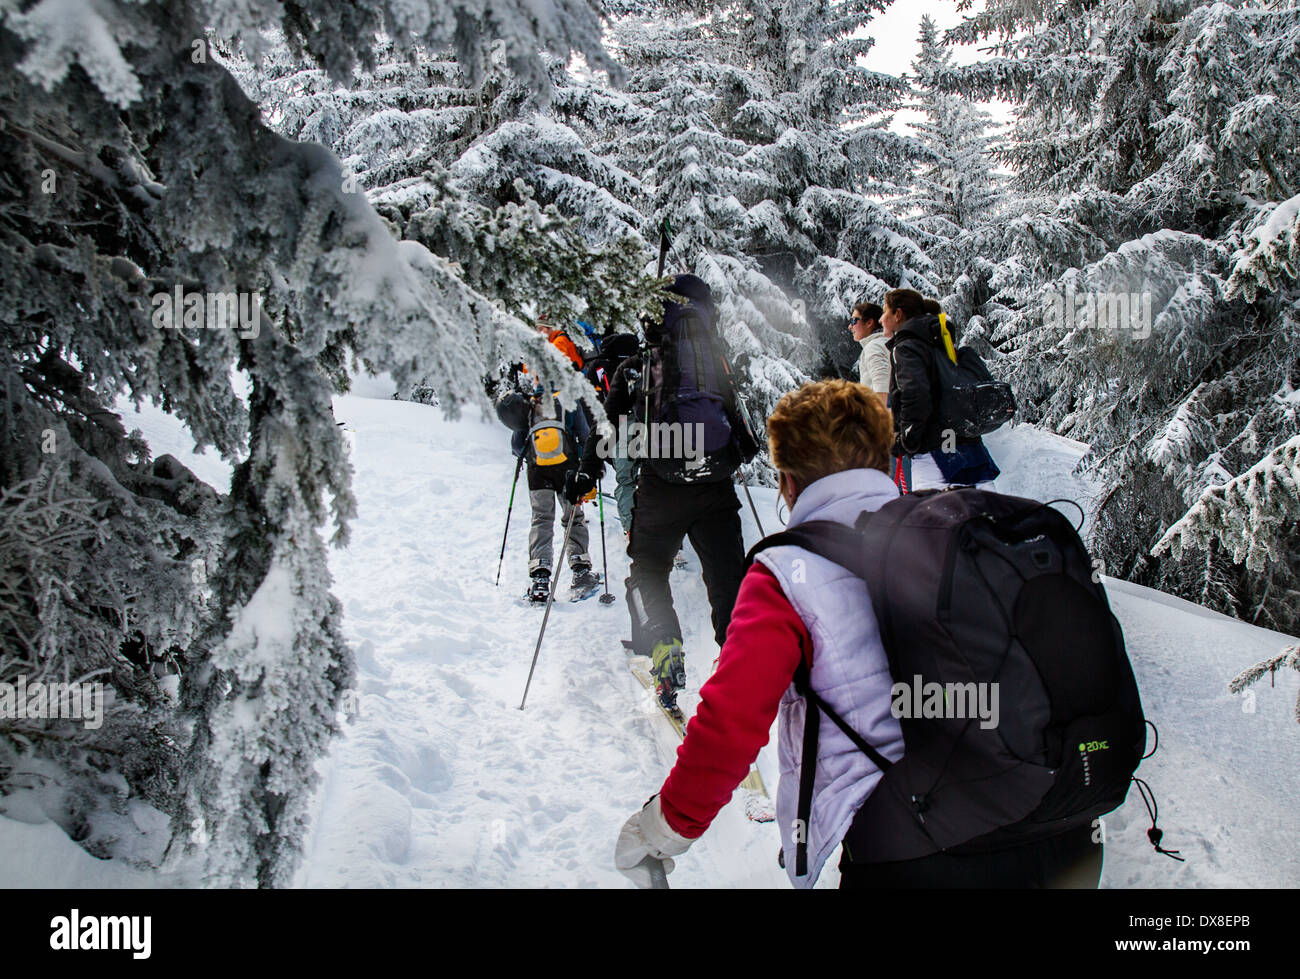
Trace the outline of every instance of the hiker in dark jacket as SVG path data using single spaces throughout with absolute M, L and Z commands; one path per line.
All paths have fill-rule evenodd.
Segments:
M 937 303 L 912 290 L 898 289 L 885 294 L 881 321 L 887 335 L 892 365 L 889 402 L 895 419 L 895 481 L 906 491 L 960 485 L 976 485 L 990 490 L 999 472 L 981 439 L 957 439 L 952 431 L 945 431 L 939 417 L 939 378 L 935 357 L 947 357 L 951 336 L 945 338 Z
M 676 709 L 676 692 L 686 685 L 682 629 L 674 608 L 668 577 L 684 537 L 688 537 L 698 557 L 711 608 L 714 639 L 722 646 L 743 572 L 744 552 L 739 512 L 741 505 L 731 478 L 744 456 L 748 431 L 737 412 L 716 335 L 716 313 L 707 284 L 693 275 L 677 275 L 671 291 L 688 302 L 666 301 L 663 323 L 646 323 L 649 354 L 624 361 L 616 372 L 604 405 L 612 425 L 628 417 L 658 425 L 658 419 L 644 419 L 647 409 L 655 412 L 654 378 L 646 376 L 646 363 L 663 386 L 669 362 L 680 363 L 694 356 L 690 391 L 684 385 L 660 403 L 686 426 L 694 426 L 692 411 L 713 411 L 717 416 L 698 430 L 722 432 L 727 443 L 716 447 L 694 445 L 700 456 L 691 460 L 659 458 L 652 451 L 642 458 L 637 476 L 628 553 L 632 563 L 626 588 L 634 653 L 650 656 L 658 697 L 665 708 Z M 582 466 L 565 488 L 570 501 L 589 491 L 603 470 L 599 439 L 594 433 L 584 450 Z M 673 331 L 702 324 L 685 352 L 676 350 Z
M 599 339 L 597 354 L 586 361 L 584 372 L 596 389 L 599 401 L 604 405 L 614 388 L 616 375 L 623 364 L 631 358 L 628 370 L 634 373 L 640 363 L 640 343 L 635 335 L 627 333 L 609 333 Z M 627 540 L 631 526 L 637 462 L 616 448 L 610 459 L 615 475 L 614 495 L 620 522 Z M 623 411 L 618 417 L 610 416 L 611 423 L 617 429 L 620 419 L 627 418 L 631 411 L 630 400 L 627 396 L 627 370 L 619 383 L 622 394 L 617 400 Z M 589 457 L 586 467 L 587 471 L 594 471 L 594 464 Z M 595 445 L 593 441 L 592 446 L 593 457 Z

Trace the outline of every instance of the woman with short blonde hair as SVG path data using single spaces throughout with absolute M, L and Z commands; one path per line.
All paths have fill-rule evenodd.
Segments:
M 787 486 L 805 487 L 826 476 L 851 469 L 875 469 L 888 475 L 893 434 L 892 417 L 879 401 L 863 397 L 858 385 L 845 381 L 824 381 L 808 384 L 782 398 L 767 422 L 770 456 L 779 473 L 779 489 L 784 497 Z

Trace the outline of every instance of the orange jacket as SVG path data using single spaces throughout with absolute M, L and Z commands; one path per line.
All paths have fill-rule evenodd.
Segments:
M 578 349 L 571 339 L 566 335 L 562 329 L 557 328 L 548 333 L 548 340 L 574 363 L 579 370 L 583 367 L 583 359 Z
M 581 353 L 571 339 L 566 335 L 562 329 L 557 328 L 548 333 L 548 341 L 564 354 L 581 371 L 584 362 Z M 522 373 L 528 373 L 528 369 L 525 364 L 522 369 Z

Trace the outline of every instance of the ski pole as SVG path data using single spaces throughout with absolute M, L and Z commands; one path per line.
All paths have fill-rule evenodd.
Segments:
M 523 457 L 522 455 L 517 458 L 517 463 L 514 475 L 508 508 L 503 540 L 496 579 L 496 585 L 499 586 L 499 581 L 506 545 L 509 524 L 518 477 L 523 464 Z
M 540 630 L 525 689 L 519 709 L 523 711 L 537 662 L 551 606 L 553 602 L 559 575 L 556 573 L 552 575 L 551 585 Z M 571 509 L 570 517 L 566 524 L 566 530 L 563 543 L 557 564 L 557 568 L 563 568 L 568 546 L 571 531 L 578 508 L 581 504 L 574 504 Z
M 601 533 L 604 593 L 600 599 L 601 604 L 611 604 L 615 599 L 608 589 L 608 569 L 603 505 L 604 495 L 600 491 L 600 483 L 598 479 L 598 504 Z
M 662 861 L 648 855 L 636 866 L 645 868 L 650 880 L 649 889 L 670 889 Z
M 756 521 L 760 535 L 765 537 L 766 535 L 748 487 L 742 477 L 740 481 Z

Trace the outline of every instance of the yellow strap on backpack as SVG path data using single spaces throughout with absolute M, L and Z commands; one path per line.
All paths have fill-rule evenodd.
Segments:
M 946 314 L 941 311 L 938 315 L 941 335 L 947 355 L 954 364 L 957 362 L 957 357 L 954 344 L 950 333 L 946 325 Z

